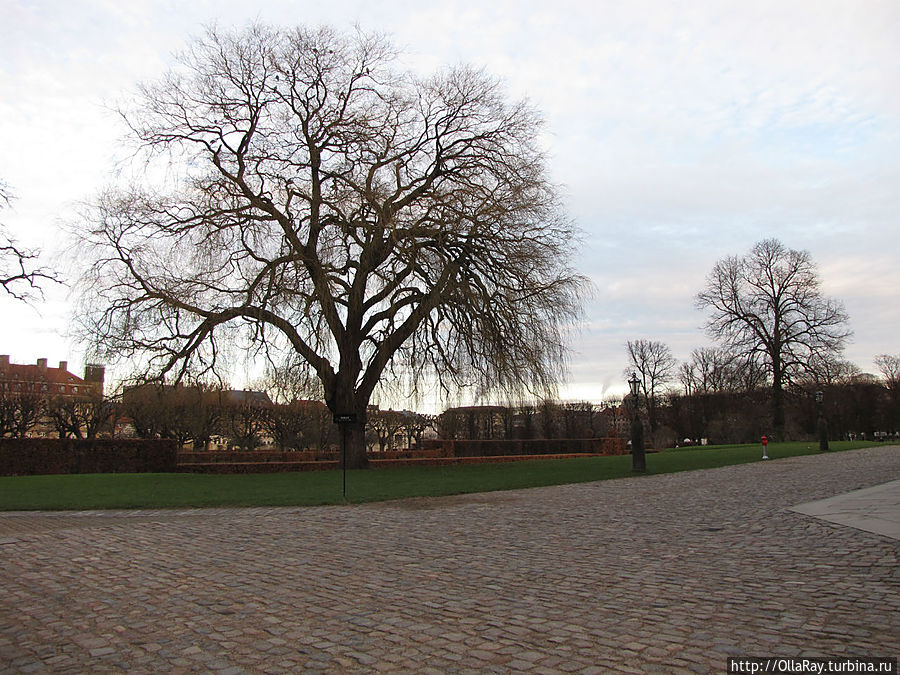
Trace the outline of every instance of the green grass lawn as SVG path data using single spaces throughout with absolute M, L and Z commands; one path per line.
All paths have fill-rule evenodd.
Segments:
M 0 510 L 37 510 L 204 507 L 221 506 L 276 506 L 342 504 L 342 471 L 317 471 L 296 473 L 233 475 L 164 474 L 104 474 L 0 477 Z M 492 464 L 408 467 L 347 472 L 347 497 L 349 502 L 357 503 L 423 496 L 440 496 L 603 480 L 632 476 L 630 455 L 557 460 L 538 460 Z M 660 474 L 760 461 L 762 454 L 760 444 L 673 449 L 647 455 L 648 474 Z M 819 452 L 817 443 L 781 443 L 768 446 L 770 460 Z M 859 448 L 877 444 L 862 442 L 832 442 L 831 451 Z

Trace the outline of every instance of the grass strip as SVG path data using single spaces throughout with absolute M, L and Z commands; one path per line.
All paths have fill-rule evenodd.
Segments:
M 227 475 L 179 474 L 100 474 L 0 477 L 0 511 L 23 510 L 61 510 L 259 506 L 296 506 L 338 504 L 343 503 L 341 470 L 291 473 Z M 363 471 L 349 471 L 347 475 L 347 497 L 350 504 L 416 497 L 431 497 L 605 480 L 632 476 L 630 455 L 554 460 L 534 460 L 492 464 L 402 467 Z M 747 445 L 672 449 L 647 456 L 648 475 L 703 469 L 759 461 L 762 455 L 761 445 Z M 772 443 L 768 449 L 770 460 L 817 453 L 817 443 Z M 831 451 L 849 450 L 878 444 L 862 442 L 831 442 Z

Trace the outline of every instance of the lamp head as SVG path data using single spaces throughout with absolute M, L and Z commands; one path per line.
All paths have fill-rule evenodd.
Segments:
M 639 390 L 640 381 L 637 376 L 635 372 L 632 372 L 631 378 L 627 381 L 630 387 L 631 393 L 634 397 L 638 396 Z

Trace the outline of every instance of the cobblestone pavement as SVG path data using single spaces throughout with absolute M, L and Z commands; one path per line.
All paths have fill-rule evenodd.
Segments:
M 897 656 L 900 651 L 900 541 L 790 511 L 788 507 L 900 478 L 900 447 L 886 447 L 771 461 L 704 471 L 510 492 L 343 507 L 44 514 L 0 514 L 0 672 L 380 672 L 629 672 L 724 672 L 727 655 L 846 655 Z

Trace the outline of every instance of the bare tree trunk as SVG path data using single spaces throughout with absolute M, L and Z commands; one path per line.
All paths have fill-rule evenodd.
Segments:
M 775 431 L 775 437 L 780 441 L 785 440 L 783 436 L 785 427 L 784 394 L 781 380 L 775 382 L 772 391 L 773 427 Z
M 338 423 L 338 436 L 342 452 L 346 452 L 346 469 L 363 469 L 368 468 L 368 462 L 366 450 L 367 401 L 361 402 L 351 387 L 338 385 L 336 396 L 328 404 Z M 346 416 L 348 421 L 337 421 Z
M 648 396 L 647 400 L 648 420 L 651 433 L 652 434 L 658 429 L 656 396 L 653 396 Z
M 773 426 L 775 433 L 775 437 L 780 441 L 787 440 L 784 438 L 785 420 L 783 382 L 784 376 L 781 361 L 777 354 L 773 359 L 773 383 L 772 392 Z
M 351 469 L 363 469 L 368 468 L 368 460 L 366 451 L 365 432 L 366 426 L 365 417 L 365 413 L 358 414 L 357 423 L 351 423 L 342 425 L 341 434 L 341 442 L 346 444 L 344 450 L 346 453 L 346 468 Z

